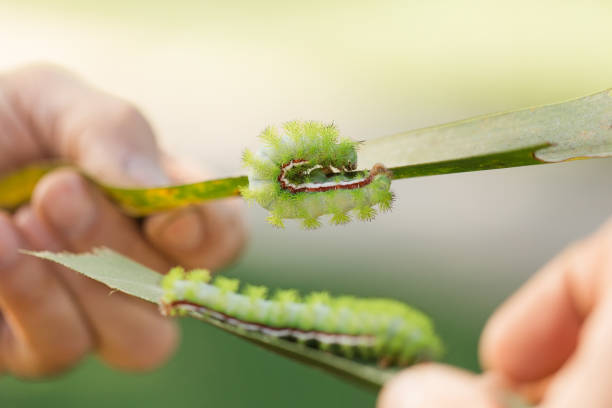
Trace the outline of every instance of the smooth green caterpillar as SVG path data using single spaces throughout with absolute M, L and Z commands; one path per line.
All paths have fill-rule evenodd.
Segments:
M 284 125 L 282 134 L 274 127 L 268 127 L 260 136 L 266 145 L 256 153 L 246 150 L 243 156 L 243 163 L 248 168 L 249 185 L 240 190 L 245 199 L 255 201 L 270 211 L 269 222 L 277 227 L 284 227 L 283 218 L 302 218 L 304 228 L 312 229 L 321 226 L 318 217 L 325 214 L 331 214 L 331 224 L 343 224 L 350 221 L 349 211 L 353 210 L 360 220 L 372 220 L 376 214 L 375 205 L 382 211 L 390 210 L 394 195 L 389 191 L 391 182 L 391 173 L 382 164 L 376 164 L 371 170 L 355 171 L 357 164 L 356 142 L 345 138 L 341 139 L 334 125 L 326 125 L 316 122 L 292 121 Z
M 163 295 L 162 310 L 167 315 L 180 315 L 188 312 L 205 315 L 248 331 L 254 331 L 297 342 L 352 359 L 377 362 L 382 366 L 402 366 L 438 358 L 442 352 L 441 342 L 435 333 L 431 321 L 427 316 L 403 303 L 389 299 L 359 298 L 350 296 L 332 297 L 327 292 L 314 292 L 301 299 L 296 290 L 278 290 L 273 296 L 268 297 L 268 289 L 263 286 L 246 285 L 239 291 L 240 281 L 218 275 L 211 284 L 210 271 L 199 269 L 187 272 L 181 267 L 174 267 L 162 280 Z

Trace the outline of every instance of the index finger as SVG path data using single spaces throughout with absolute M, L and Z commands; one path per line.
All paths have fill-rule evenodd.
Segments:
M 487 324 L 481 340 L 481 359 L 485 367 L 501 371 L 517 382 L 530 382 L 540 380 L 558 371 L 579 346 L 581 350 L 589 343 L 579 339 L 589 337 L 592 330 L 604 330 L 594 328 L 605 305 L 603 299 L 610 294 L 610 278 L 612 270 L 612 259 L 609 254 L 612 247 L 612 223 L 608 223 L 594 235 L 574 245 L 546 266 L 496 312 Z M 605 313 L 612 313 L 612 309 Z

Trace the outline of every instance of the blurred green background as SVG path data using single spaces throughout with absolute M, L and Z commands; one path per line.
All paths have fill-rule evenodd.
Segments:
M 39 60 L 55 62 L 72 69 L 96 85 L 135 102 L 150 118 L 165 148 L 220 175 L 238 174 L 241 149 L 256 145 L 255 137 L 263 127 L 293 119 L 333 120 L 345 135 L 361 140 L 486 113 L 563 100 L 612 87 L 612 55 L 610 51 L 612 7 L 605 1 L 440 1 L 312 2 L 175 0 L 171 2 L 48 0 L 0 1 L 0 70 Z M 476 371 L 478 334 L 494 308 L 561 248 L 602 224 L 612 209 L 611 160 L 592 160 L 563 164 L 406 180 L 393 184 L 398 197 L 394 210 L 374 221 L 304 233 L 295 224 L 280 232 L 265 224 L 265 212 L 255 207 L 246 210 L 252 238 L 244 256 L 225 272 L 250 282 L 306 290 L 327 289 L 336 293 L 396 297 L 432 314 L 448 348 L 447 362 Z M 212 406 L 235 407 L 366 407 L 374 405 L 375 395 L 314 370 L 277 357 L 196 322 L 183 321 L 183 341 L 177 355 L 164 367 L 150 374 L 125 374 L 110 369 L 92 358 L 67 375 L 35 382 L 0 377 L 0 404 L 4 407 Z

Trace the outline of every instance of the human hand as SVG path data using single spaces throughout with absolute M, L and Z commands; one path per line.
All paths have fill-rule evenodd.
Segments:
M 103 245 L 114 249 L 160 272 L 164 272 L 176 264 L 192 267 L 218 268 L 234 258 L 244 244 L 245 234 L 238 201 L 216 202 L 148 217 L 142 225 L 124 215 L 99 192 L 73 170 L 58 170 L 44 177 L 37 185 L 30 204 L 23 206 L 14 214 L 0 212 L 0 370 L 24 377 L 34 377 L 56 373 L 71 366 L 88 353 L 94 351 L 111 366 L 128 370 L 144 370 L 152 368 L 164 361 L 177 345 L 177 332 L 172 322 L 161 316 L 155 306 L 121 293 L 109 294 L 109 288 L 69 270 L 19 253 L 20 248 L 63 250 L 79 252 Z M 0 174 L 31 162 L 54 157 L 70 161 L 101 180 L 111 184 L 139 186 L 166 184 L 202 177 L 159 152 L 151 127 L 131 104 L 91 88 L 62 69 L 45 66 L 34 66 L 0 75 Z
M 493 408 L 502 407 L 503 388 L 512 388 L 534 402 L 540 402 L 539 407 L 555 408 L 576 407 L 600 408 L 612 407 L 612 302 L 612 220 L 596 233 L 567 249 L 545 267 L 503 305 L 490 319 L 481 337 L 480 352 L 482 364 L 487 371 L 482 377 L 441 365 L 430 364 L 408 369 L 390 381 L 379 397 L 378 408 L 441 408 L 452 407 Z

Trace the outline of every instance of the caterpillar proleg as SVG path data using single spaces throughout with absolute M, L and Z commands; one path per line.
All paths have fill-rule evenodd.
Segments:
M 356 217 L 362 220 L 370 220 L 376 215 L 375 204 L 382 211 L 389 211 L 394 195 L 390 192 L 391 174 L 382 164 L 377 164 L 370 170 L 355 171 L 357 167 L 357 142 L 344 138 L 340 139 L 338 132 L 334 125 L 326 125 L 316 122 L 293 121 L 284 124 L 282 134 L 274 127 L 267 128 L 259 137 L 266 143 L 257 153 L 246 150 L 243 156 L 243 163 L 248 169 L 249 186 L 240 190 L 245 199 L 255 201 L 270 211 L 269 222 L 275 226 L 284 227 L 283 219 L 294 218 L 302 219 L 303 227 L 310 229 L 320 227 L 320 215 L 331 214 L 331 224 L 343 224 L 350 221 L 349 211 L 354 211 Z
M 263 334 L 297 342 L 351 359 L 376 362 L 383 366 L 401 366 L 438 358 L 442 352 L 441 342 L 435 333 L 431 322 L 427 316 L 403 303 L 395 300 L 346 296 L 334 297 L 325 292 L 314 292 L 302 298 L 296 290 L 278 290 L 270 297 L 265 286 L 243 285 L 241 291 L 239 280 L 218 276 L 211 282 L 210 272 L 202 269 L 186 272 L 182 267 L 174 267 L 162 280 L 163 295 L 162 310 L 167 315 L 181 315 L 189 312 L 204 315 L 230 324 L 246 331 L 255 331 Z

